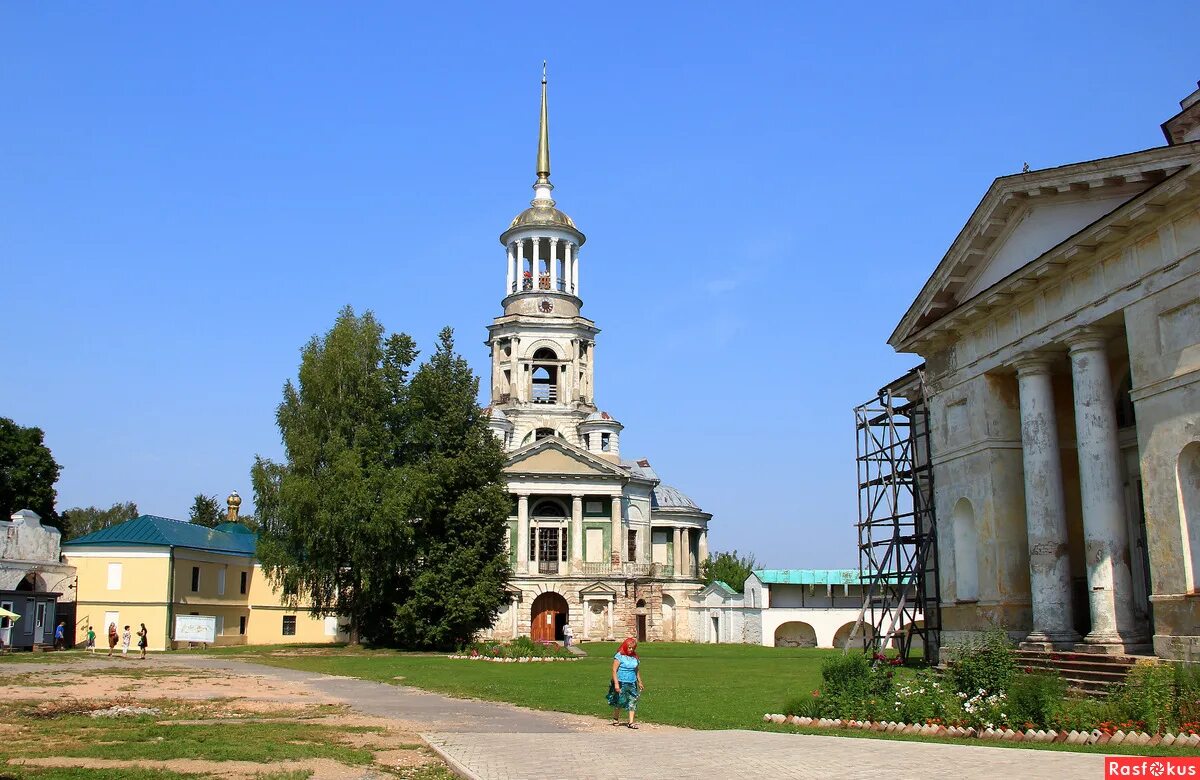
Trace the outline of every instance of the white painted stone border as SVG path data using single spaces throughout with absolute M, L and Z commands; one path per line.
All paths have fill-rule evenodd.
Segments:
M 530 657 L 508 658 L 490 657 L 482 655 L 473 656 L 469 655 L 452 655 L 445 656 L 449 659 L 462 660 L 483 661 L 501 663 L 553 662 L 567 661 L 567 662 L 581 660 L 577 657 Z
M 803 717 L 769 713 L 763 715 L 763 722 L 819 728 L 846 728 L 880 732 L 956 738 L 975 738 L 983 740 L 1020 742 L 1056 742 L 1081 745 L 1098 745 L 1165 746 L 1200 747 L 1200 734 L 1178 734 L 1152 735 L 1142 732 L 1128 732 L 1118 731 L 1109 736 L 1099 730 L 1083 731 L 1026 730 L 965 728 L 953 726 L 907 724 L 895 722 L 865 721 Z

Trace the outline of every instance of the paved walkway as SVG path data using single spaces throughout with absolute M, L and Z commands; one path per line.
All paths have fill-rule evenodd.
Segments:
M 748 731 L 707 731 L 651 726 L 635 731 L 618 727 L 597 727 L 598 721 L 557 713 L 533 711 L 504 704 L 451 698 L 406 687 L 265 666 L 231 659 L 193 656 L 170 658 L 171 665 L 183 665 L 270 677 L 305 684 L 325 694 L 342 699 L 361 713 L 429 724 L 424 739 L 464 777 L 485 780 L 568 778 L 575 780 L 717 780 L 721 778 L 885 778 L 889 780 L 1070 780 L 1103 777 L 1102 755 L 1037 750 Z

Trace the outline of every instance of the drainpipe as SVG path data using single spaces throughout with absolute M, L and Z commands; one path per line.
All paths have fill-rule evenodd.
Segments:
M 174 555 L 175 545 L 169 545 L 169 570 L 167 602 L 167 620 L 165 649 L 169 650 L 173 649 L 171 639 L 172 632 L 174 600 L 173 596 L 174 588 L 175 560 Z

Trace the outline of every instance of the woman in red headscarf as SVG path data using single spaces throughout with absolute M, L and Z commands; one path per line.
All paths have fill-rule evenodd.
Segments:
M 622 708 L 628 710 L 628 721 L 626 725 L 632 729 L 636 729 L 635 716 L 638 699 L 644 688 L 640 672 L 640 660 L 636 653 L 637 639 L 632 637 L 625 640 L 614 657 L 612 672 L 607 698 L 609 705 L 613 707 L 613 725 L 621 725 L 619 715 Z

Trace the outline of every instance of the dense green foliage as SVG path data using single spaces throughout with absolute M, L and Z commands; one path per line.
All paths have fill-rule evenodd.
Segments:
M 222 508 L 215 495 L 197 494 L 194 498 L 193 504 L 189 511 L 189 522 L 196 525 L 213 528 L 226 520 L 226 512 Z
M 60 514 L 61 527 L 64 541 L 82 536 L 126 521 L 137 517 L 139 513 L 136 503 L 131 501 L 114 503 L 109 509 L 101 509 L 94 506 L 69 508 Z
M 60 527 L 60 520 L 55 510 L 56 494 L 55 487 L 61 468 L 44 442 L 44 434 L 41 428 L 20 426 L 9 418 L 0 418 L 0 519 L 7 520 L 16 511 L 30 509 L 37 513 L 46 525 Z
M 948 660 L 945 674 L 928 669 L 890 669 L 887 660 L 877 655 L 873 664 L 865 655 L 854 653 L 823 663 L 821 688 L 808 695 L 788 699 L 786 713 L 800 716 L 946 724 L 979 727 L 1039 728 L 1092 731 L 1200 732 L 1200 670 L 1191 664 L 1139 663 L 1124 682 L 1102 700 L 1070 697 L 1067 683 L 1055 672 L 1017 668 L 1012 644 L 1002 632 L 993 632 L 946 648 Z
M 326 336 L 313 339 L 304 347 L 297 384 L 287 381 L 277 417 L 287 457 L 284 464 L 258 458 L 252 472 L 260 531 L 258 554 L 267 574 L 309 603 L 314 614 L 344 616 L 353 639 L 409 647 L 452 647 L 489 625 L 504 602 L 508 568 L 504 542 L 509 502 L 502 480 L 503 450 L 487 428 L 476 402 L 479 382 L 454 348 L 451 330 L 443 329 L 435 352 L 412 373 L 418 350 L 406 334 L 387 335 L 369 311 L 360 317 L 346 307 Z
M 1016 670 L 1016 665 L 1012 643 L 1003 631 L 993 630 L 979 636 L 969 638 L 947 648 L 945 652 L 950 679 L 956 691 L 968 697 L 997 694 L 1008 690 Z
M 736 549 L 731 552 L 720 552 L 713 555 L 701 563 L 701 577 L 707 585 L 715 581 L 721 581 L 740 593 L 744 591 L 744 583 L 757 565 L 753 554 L 740 557 Z

